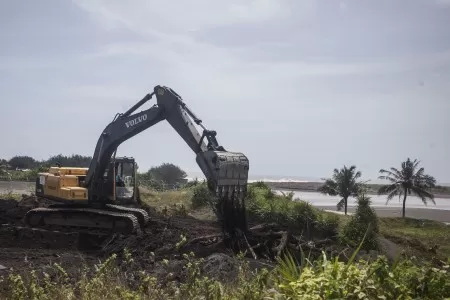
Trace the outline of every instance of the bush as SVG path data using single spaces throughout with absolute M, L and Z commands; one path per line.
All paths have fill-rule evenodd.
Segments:
M 337 235 L 339 230 L 340 217 L 336 214 L 332 213 L 322 213 L 317 215 L 316 228 L 319 231 L 325 236 L 328 237 L 333 237 Z
M 378 231 L 379 233 L 378 218 L 374 209 L 370 207 L 370 198 L 364 195 L 362 195 L 357 197 L 357 208 L 355 213 L 342 229 L 340 237 L 342 243 L 352 246 L 357 246 L 363 238 L 367 230 L 367 235 L 361 248 L 367 250 L 373 250 L 378 249 L 377 237 Z
M 252 270 L 249 263 L 241 259 L 237 260 L 237 270 L 235 278 L 226 283 L 217 276 L 207 276 L 204 266 L 207 259 L 197 258 L 192 254 L 182 253 L 183 260 L 176 261 L 162 260 L 158 274 L 142 267 L 138 258 L 124 248 L 123 255 L 114 254 L 101 263 L 84 269 L 80 266 L 80 275 L 69 274 L 61 265 L 55 264 L 47 266 L 45 270 L 33 271 L 23 276 L 14 272 L 0 277 L 0 299 L 222 299 L 383 299 L 447 299 L 450 295 L 450 285 L 449 266 L 435 267 L 428 265 L 420 266 L 412 260 L 404 260 L 394 265 L 390 266 L 384 256 L 371 263 L 353 261 L 346 263 L 324 257 L 314 262 L 303 260 L 300 266 L 296 265 L 293 258 L 288 256 L 281 260 L 272 272 L 266 269 Z M 175 271 L 174 265 L 180 265 L 182 271 Z M 177 247 L 185 242 L 183 235 Z
M 336 235 L 338 230 L 339 219 L 335 217 L 322 216 L 322 212 L 315 208 L 308 202 L 293 198 L 294 193 L 289 193 L 280 195 L 276 194 L 264 183 L 258 183 L 260 182 L 249 185 L 247 197 L 247 207 L 250 219 L 266 223 L 270 222 L 274 222 L 297 231 L 303 231 L 306 235 L 310 236 L 312 232 L 318 230 L 330 237 Z
M 197 185 L 193 187 L 193 191 L 191 199 L 191 204 L 192 208 L 196 209 L 197 208 L 203 207 L 211 203 L 212 203 L 212 196 L 205 182 L 201 184 L 197 184 Z
M 347 263 L 341 262 L 337 260 L 329 259 L 324 255 L 323 259 L 319 259 L 313 263 L 304 263 L 299 267 L 294 266 L 292 257 L 284 258 L 279 267 L 281 278 L 278 293 L 283 295 L 282 299 L 447 299 L 450 295 L 450 278 L 447 265 L 441 268 L 435 268 L 430 265 L 420 266 L 409 260 L 404 260 L 395 265 L 390 266 L 385 256 L 380 256 L 376 261 L 369 263 L 363 261 L 357 262 L 352 261 Z

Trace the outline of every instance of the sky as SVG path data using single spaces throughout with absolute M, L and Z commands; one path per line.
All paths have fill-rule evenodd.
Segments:
M 168 86 L 177 92 L 208 129 L 216 130 L 219 143 L 228 150 L 244 153 L 250 160 L 250 176 L 294 176 L 318 178 L 331 176 L 333 169 L 355 164 L 366 179 L 376 179 L 380 168 L 398 167 L 408 157 L 419 159 L 426 172 L 436 177 L 439 182 L 450 183 L 450 0 L 345 0 L 341 1 L 303 0 L 218 1 L 214 0 L 173 1 L 21 0 L 0 2 L 0 120 L 1 134 L 0 157 L 9 158 L 15 155 L 29 155 L 41 160 L 60 153 L 92 155 L 101 132 L 117 113 L 125 111 L 158 85 Z M 165 162 L 175 163 L 188 172 L 200 172 L 194 154 L 167 122 L 163 121 L 120 145 L 118 155 L 135 156 L 142 171 Z

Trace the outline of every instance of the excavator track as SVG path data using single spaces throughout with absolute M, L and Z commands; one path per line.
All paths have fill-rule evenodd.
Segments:
M 26 213 L 24 220 L 26 225 L 35 228 L 45 229 L 55 231 L 64 231 L 102 235 L 121 234 L 125 235 L 140 234 L 141 228 L 137 217 L 133 214 L 103 209 L 83 208 L 76 208 L 70 207 L 64 208 L 41 207 L 32 209 Z
M 138 220 L 140 227 L 143 228 L 147 225 L 150 219 L 148 213 L 143 209 L 136 208 L 110 204 L 107 204 L 106 207 L 112 210 L 117 212 L 130 213 L 134 215 Z

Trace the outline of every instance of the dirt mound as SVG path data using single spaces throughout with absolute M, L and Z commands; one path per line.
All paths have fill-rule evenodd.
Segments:
M 27 209 L 20 207 L 19 206 L 17 201 L 13 199 L 0 199 L 0 224 L 11 224 L 9 223 L 19 224 L 21 219 L 24 215 L 25 214 Z

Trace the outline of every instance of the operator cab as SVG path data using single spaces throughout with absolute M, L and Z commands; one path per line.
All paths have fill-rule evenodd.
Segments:
M 137 165 L 133 157 L 117 157 L 111 160 L 108 167 L 105 171 L 106 176 L 108 184 L 108 190 L 107 194 L 109 199 L 113 202 L 123 204 L 137 202 L 139 197 L 138 188 L 136 182 Z

